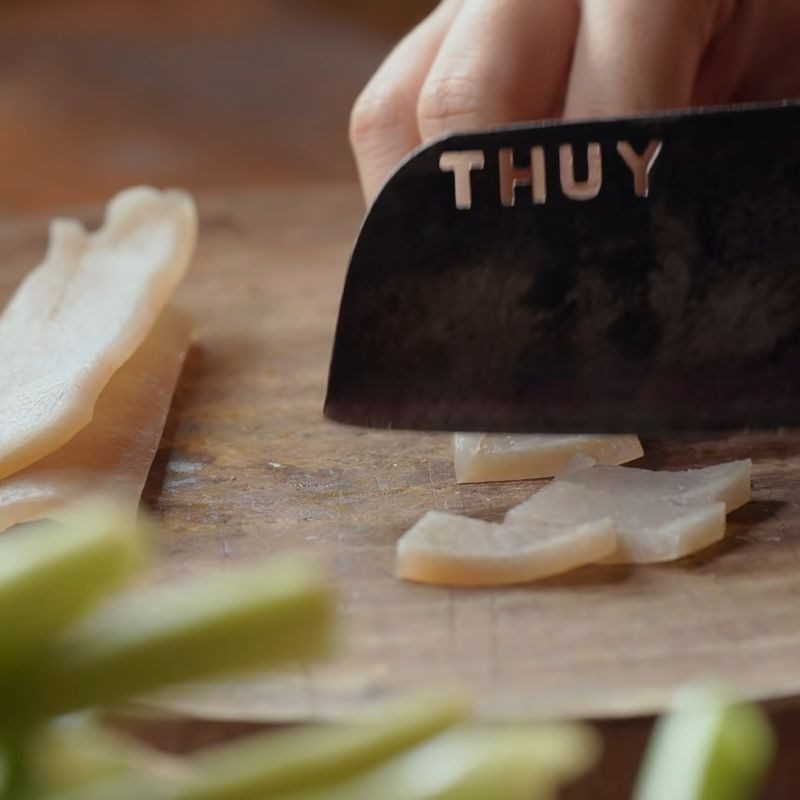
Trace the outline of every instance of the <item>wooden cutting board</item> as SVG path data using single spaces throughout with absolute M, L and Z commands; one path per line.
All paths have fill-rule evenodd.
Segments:
M 277 720 L 339 716 L 396 691 L 457 681 L 473 691 L 485 716 L 614 717 L 660 711 L 675 688 L 686 681 L 718 680 L 753 698 L 780 698 L 800 694 L 800 436 L 784 434 L 646 443 L 645 467 L 678 469 L 749 456 L 754 460 L 754 502 L 731 516 L 727 540 L 696 558 L 663 567 L 591 567 L 559 579 L 510 590 L 455 590 L 400 583 L 392 575 L 395 539 L 426 511 L 435 508 L 496 520 L 535 489 L 536 483 L 471 486 L 455 485 L 448 436 L 350 429 L 324 421 L 321 413 L 331 341 L 348 254 L 358 227 L 362 205 L 354 187 L 286 188 L 214 197 L 202 200 L 202 235 L 197 261 L 177 300 L 198 319 L 198 339 L 183 374 L 162 444 L 144 498 L 164 521 L 162 579 L 223 569 L 285 551 L 300 551 L 325 564 L 340 587 L 344 637 L 341 653 L 327 666 L 180 695 L 163 700 L 172 707 L 207 716 Z M 46 244 L 44 219 L 0 222 L 0 301 L 40 257 Z

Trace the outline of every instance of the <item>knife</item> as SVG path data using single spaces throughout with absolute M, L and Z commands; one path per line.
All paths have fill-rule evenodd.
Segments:
M 794 426 L 800 423 L 800 102 L 788 102 L 676 112 L 598 122 L 526 124 L 446 137 L 417 150 L 393 173 L 367 215 L 353 250 L 342 297 L 330 368 L 325 415 L 352 425 L 430 430 L 525 432 L 631 432 L 654 434 Z

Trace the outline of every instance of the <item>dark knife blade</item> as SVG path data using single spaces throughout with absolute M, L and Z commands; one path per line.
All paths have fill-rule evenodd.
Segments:
M 800 103 L 788 103 L 664 114 L 647 117 L 572 124 L 541 123 L 445 138 L 419 150 L 389 180 L 366 218 L 350 261 L 333 350 L 325 412 L 333 420 L 364 426 L 468 431 L 669 433 L 794 426 L 800 423 Z

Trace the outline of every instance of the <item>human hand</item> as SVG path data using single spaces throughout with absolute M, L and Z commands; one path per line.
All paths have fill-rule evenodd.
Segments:
M 512 122 L 561 116 L 571 119 L 642 113 L 668 108 L 782 98 L 800 94 L 800 4 L 795 0 L 445 0 L 395 48 L 358 98 L 351 116 L 350 134 L 365 198 L 370 204 L 397 163 L 416 146 L 444 134 Z

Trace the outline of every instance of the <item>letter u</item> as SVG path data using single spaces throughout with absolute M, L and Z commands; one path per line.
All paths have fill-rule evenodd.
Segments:
M 575 177 L 574 152 L 572 145 L 566 144 L 560 146 L 559 151 L 561 187 L 564 195 L 573 200 L 585 201 L 595 198 L 598 194 L 602 186 L 602 157 L 600 143 L 588 143 L 587 150 L 588 176 L 585 181 L 578 182 Z

